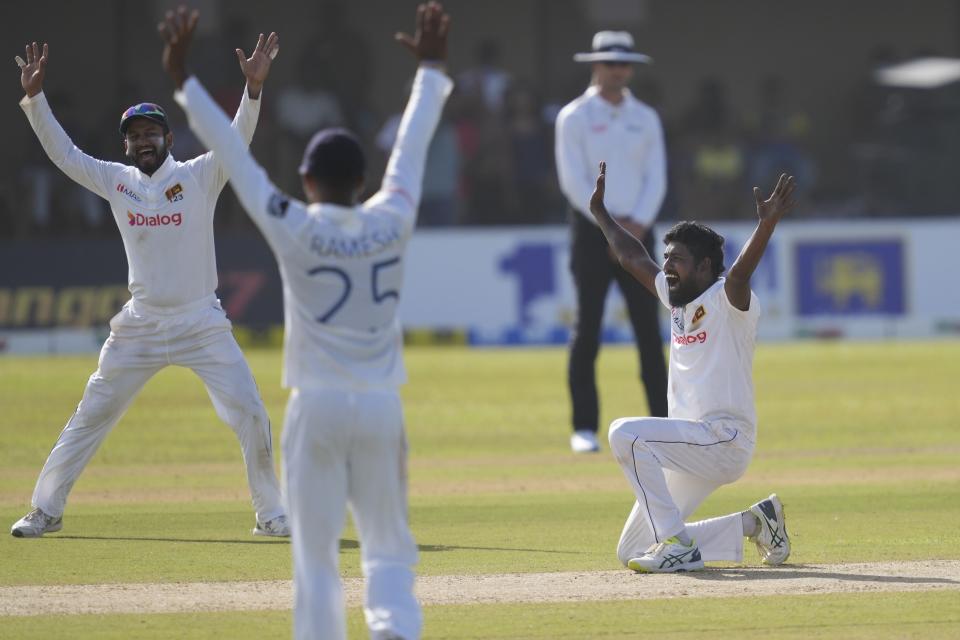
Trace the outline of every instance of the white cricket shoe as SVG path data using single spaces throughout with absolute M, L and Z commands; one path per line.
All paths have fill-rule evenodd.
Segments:
M 788 559 L 791 549 L 790 542 L 786 527 L 783 506 L 777 495 L 772 493 L 768 499 L 759 502 L 750 507 L 750 512 L 759 519 L 759 531 L 748 539 L 755 543 L 764 564 L 773 566 L 782 564 Z
M 252 532 L 254 535 L 280 537 L 290 537 L 290 530 L 286 515 L 281 515 L 262 523 L 259 520 Z
M 685 545 L 676 537 L 671 537 L 665 541 L 652 546 L 641 556 L 628 561 L 627 567 L 637 572 L 651 573 L 695 571 L 704 569 L 704 564 L 699 549 L 693 540 L 689 546 Z
M 40 537 L 45 533 L 50 533 L 62 530 L 62 517 L 55 517 L 45 514 L 40 508 L 36 508 L 15 523 L 11 528 L 11 533 L 14 537 L 27 538 L 33 538 Z
M 587 453 L 598 452 L 600 448 L 596 433 L 589 430 L 577 430 L 572 435 L 570 441 L 571 450 L 575 453 Z

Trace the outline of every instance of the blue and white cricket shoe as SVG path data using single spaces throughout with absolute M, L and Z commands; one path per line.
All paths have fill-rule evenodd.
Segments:
M 768 499 L 759 502 L 750 507 L 750 512 L 759 519 L 759 530 L 755 535 L 749 538 L 756 546 L 764 564 L 775 566 L 784 563 L 789 557 L 791 550 L 790 542 L 786 527 L 783 506 L 776 494 L 771 494 Z
M 650 573 L 667 573 L 704 570 L 704 564 L 699 549 L 693 540 L 689 546 L 685 545 L 676 537 L 671 537 L 665 541 L 650 547 L 642 556 L 629 560 L 627 567 L 637 572 Z
M 15 523 L 11 528 L 11 533 L 14 537 L 29 538 L 41 537 L 45 533 L 50 533 L 62 530 L 62 517 L 55 517 L 48 515 L 38 508 L 36 508 Z

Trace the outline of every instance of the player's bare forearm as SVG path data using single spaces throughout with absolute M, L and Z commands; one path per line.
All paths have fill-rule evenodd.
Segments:
M 606 166 L 605 162 L 601 162 L 596 187 L 590 201 L 590 210 L 604 234 L 611 249 L 621 266 L 656 296 L 655 278 L 660 269 L 658 265 L 654 262 L 640 240 L 633 235 L 613 218 L 606 209 L 603 200 L 605 189 L 605 174 Z
M 726 274 L 725 289 L 729 301 L 737 308 L 741 310 L 748 310 L 750 301 L 750 281 L 765 252 L 766 248 L 776 226 L 775 222 L 761 220 Z
M 729 301 L 738 309 L 748 310 L 750 301 L 750 280 L 761 260 L 777 224 L 788 211 L 794 206 L 795 202 L 792 197 L 795 186 L 794 177 L 781 174 L 776 187 L 770 197 L 766 201 L 761 198 L 759 188 L 754 188 L 758 219 L 758 225 L 746 243 L 732 266 L 727 272 L 725 290 Z

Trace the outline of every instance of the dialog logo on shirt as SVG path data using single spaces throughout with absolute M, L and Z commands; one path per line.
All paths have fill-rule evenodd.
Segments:
M 674 335 L 674 343 L 680 346 L 683 346 L 695 344 L 702 344 L 706 342 L 708 337 L 706 331 L 702 331 L 696 334 L 680 335 Z
M 165 196 L 169 202 L 174 202 L 183 200 L 183 189 L 180 183 L 177 183 L 165 191 Z
M 182 212 L 170 214 L 160 214 L 151 216 L 127 211 L 129 226 L 148 226 L 152 227 L 161 226 L 180 226 L 182 223 Z
M 140 196 L 131 189 L 122 183 L 118 183 L 116 190 L 124 195 L 137 202 L 142 202 L 142 197 Z

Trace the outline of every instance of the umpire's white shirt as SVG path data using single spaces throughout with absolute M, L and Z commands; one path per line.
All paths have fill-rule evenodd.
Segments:
M 380 190 L 364 203 L 355 207 L 304 204 L 280 192 L 230 129 L 223 113 L 195 78 L 188 79 L 175 98 L 186 110 L 192 127 L 202 141 L 223 159 L 236 194 L 267 240 L 278 260 L 284 287 L 285 334 L 284 387 L 394 388 L 406 381 L 402 358 L 402 334 L 397 311 L 404 267 L 403 254 L 414 229 L 427 149 L 453 83 L 444 73 L 423 66 L 418 70 Z
M 662 303 L 671 310 L 671 348 L 669 370 L 668 409 L 670 417 L 700 421 L 735 419 L 749 427 L 750 431 L 742 434 L 755 443 L 756 417 L 752 376 L 752 367 L 760 309 L 759 301 L 751 290 L 749 310 L 741 311 L 729 302 L 724 288 L 725 278 L 721 278 L 697 298 L 683 307 L 671 307 L 665 275 L 662 271 L 656 277 L 657 294 Z
M 52 161 L 69 177 L 108 201 L 121 234 L 129 266 L 128 287 L 135 301 L 157 308 L 181 307 L 212 296 L 218 286 L 213 231 L 213 217 L 217 199 L 228 178 L 212 151 L 186 162 L 176 161 L 171 154 L 151 177 L 143 173 L 137 167 L 93 158 L 76 147 L 53 115 L 45 96 L 42 92 L 31 98 L 24 97 L 20 103 L 44 149 Z M 252 138 L 259 116 L 260 100 L 250 100 L 246 88 L 233 125 L 248 145 Z
M 592 86 L 562 109 L 556 119 L 555 152 L 560 187 L 572 206 L 590 221 L 597 224 L 589 211 L 589 201 L 595 186 L 601 160 L 607 163 L 605 202 L 609 211 L 616 216 L 628 216 L 636 222 L 649 226 L 655 221 L 666 192 L 666 159 L 662 128 L 659 117 L 653 109 L 637 99 L 627 90 L 623 91 L 624 98 L 620 104 L 614 105 L 600 97 L 598 87 Z

